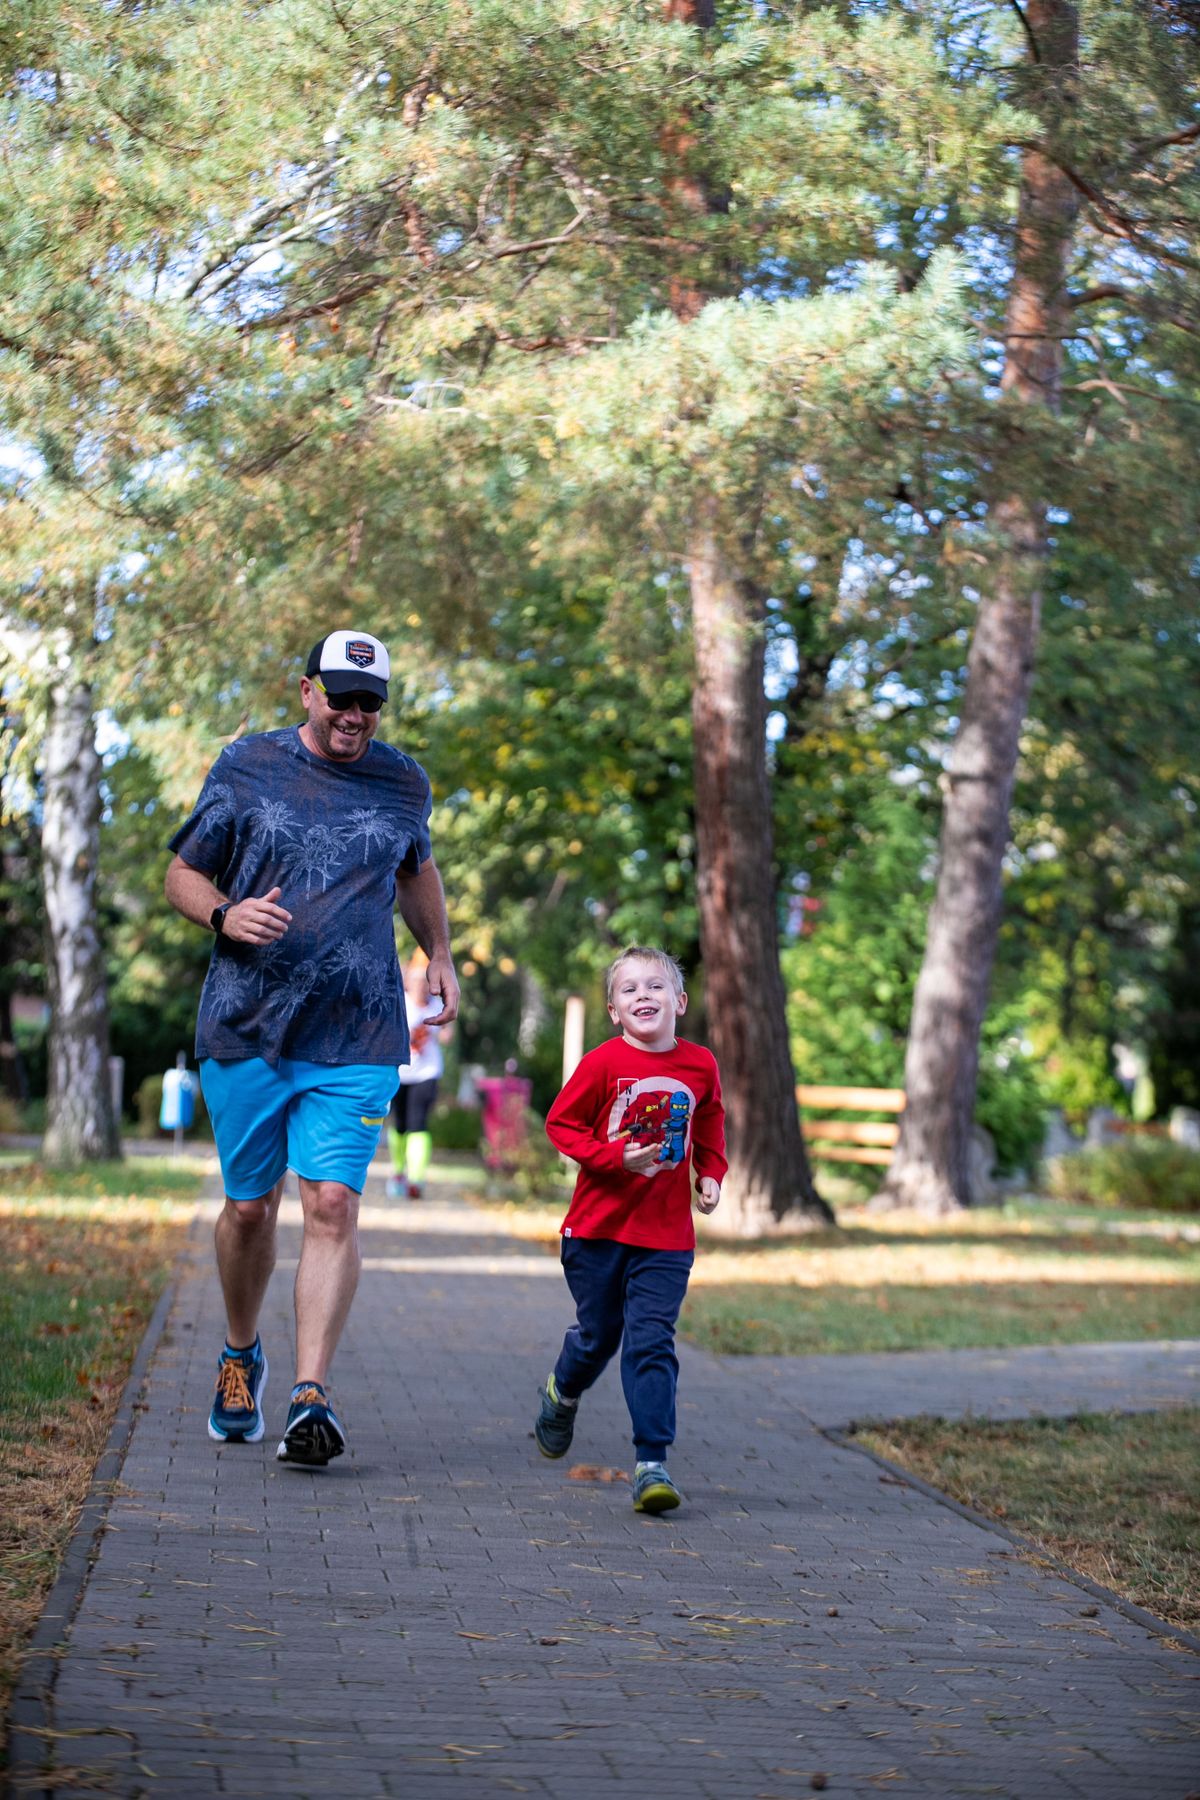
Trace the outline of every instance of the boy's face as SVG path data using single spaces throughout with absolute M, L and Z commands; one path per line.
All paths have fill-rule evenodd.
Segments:
M 629 957 L 619 965 L 614 976 L 609 1011 L 613 1023 L 620 1027 L 627 1042 L 652 1051 L 670 1049 L 675 1042 L 675 1020 L 686 1011 L 687 995 L 677 991 L 668 970 L 656 960 Z

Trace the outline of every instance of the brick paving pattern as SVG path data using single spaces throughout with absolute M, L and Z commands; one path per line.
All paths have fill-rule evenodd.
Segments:
M 323 1472 L 288 1469 L 273 1461 L 290 1378 L 290 1275 L 276 1272 L 262 1329 L 272 1368 L 265 1444 L 216 1447 L 204 1429 L 223 1316 L 206 1248 L 181 1288 L 154 1363 L 102 1547 L 57 1672 L 51 1713 L 57 1761 L 72 1772 L 21 1791 L 197 1800 L 220 1796 L 343 1797 L 527 1794 L 581 1800 L 629 1789 L 660 1800 L 785 1800 L 811 1793 L 1047 1800 L 1181 1800 L 1200 1785 L 1200 1660 L 1017 1552 L 1005 1539 L 887 1477 L 865 1456 L 824 1439 L 802 1408 L 828 1415 L 799 1361 L 718 1359 L 683 1347 L 679 1445 L 670 1462 L 688 1504 L 657 1521 L 632 1514 L 627 1485 L 570 1480 L 573 1463 L 629 1467 L 628 1425 L 615 1366 L 583 1404 L 574 1450 L 562 1464 L 541 1460 L 530 1436 L 537 1392 L 569 1316 L 566 1289 L 491 1220 L 453 1203 L 387 1210 L 372 1182 L 364 1276 L 331 1385 L 351 1451 Z M 294 1221 L 281 1231 L 281 1265 L 299 1246 Z

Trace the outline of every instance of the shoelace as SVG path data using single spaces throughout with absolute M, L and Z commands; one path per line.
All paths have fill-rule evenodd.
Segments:
M 216 1385 L 222 1408 L 227 1411 L 240 1410 L 253 1412 L 254 1404 L 248 1383 L 246 1367 L 239 1360 L 227 1359 L 220 1364 Z
M 292 1399 L 292 1404 L 310 1404 L 314 1403 L 325 1404 L 325 1396 L 317 1386 L 307 1386 L 294 1393 Z

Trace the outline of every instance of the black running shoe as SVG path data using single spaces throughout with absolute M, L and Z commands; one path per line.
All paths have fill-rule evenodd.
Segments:
M 345 1450 L 346 1442 L 344 1430 L 328 1402 L 322 1387 L 314 1382 L 296 1388 L 291 1401 L 284 1436 L 277 1449 L 277 1460 L 305 1466 L 322 1467 Z
M 534 1427 L 534 1435 L 540 1451 L 547 1458 L 556 1459 L 564 1456 L 571 1445 L 579 1402 L 567 1403 L 559 1395 L 553 1372 L 547 1378 L 545 1387 L 540 1389 L 541 1405 Z

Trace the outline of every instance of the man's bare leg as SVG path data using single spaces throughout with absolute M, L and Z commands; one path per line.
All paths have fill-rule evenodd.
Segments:
M 295 1288 L 297 1354 L 296 1383 L 313 1382 L 323 1385 L 353 1300 L 362 1266 L 358 1234 L 359 1193 L 337 1182 L 314 1182 L 301 1178 L 299 1182 L 304 1218 L 304 1235 Z
M 277 1216 L 283 1185 L 282 1178 L 269 1193 L 253 1201 L 235 1202 L 227 1198 L 216 1223 L 215 1238 L 217 1263 L 227 1314 L 229 1345 L 235 1348 L 247 1348 L 255 1342 L 260 1310 L 275 1262 Z

